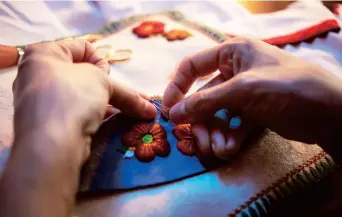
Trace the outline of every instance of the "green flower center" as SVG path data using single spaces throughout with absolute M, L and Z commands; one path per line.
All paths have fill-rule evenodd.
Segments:
M 153 136 L 149 134 L 147 134 L 142 137 L 142 142 L 145 144 L 152 143 L 153 141 Z

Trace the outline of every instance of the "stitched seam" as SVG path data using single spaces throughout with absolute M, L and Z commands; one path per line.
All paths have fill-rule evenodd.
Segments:
M 233 217 L 239 214 L 246 208 L 254 203 L 258 200 L 265 196 L 266 196 L 284 183 L 289 180 L 293 177 L 311 166 L 323 158 L 327 156 L 328 156 L 326 152 L 322 151 L 316 155 L 300 165 L 296 168 L 289 172 L 285 174 L 285 176 L 279 179 L 268 187 L 266 189 L 262 190 L 254 196 L 249 198 L 248 200 L 233 211 L 230 213 L 226 215 L 229 217 Z

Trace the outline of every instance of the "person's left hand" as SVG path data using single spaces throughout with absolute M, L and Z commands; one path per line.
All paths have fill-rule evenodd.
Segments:
M 153 118 L 156 114 L 156 108 L 151 104 L 140 94 L 110 79 L 108 75 L 110 69 L 108 63 L 96 54 L 95 50 L 90 43 L 84 40 L 67 40 L 54 43 L 45 43 L 32 45 L 27 48 L 19 67 L 18 74 L 13 86 L 14 98 L 14 129 L 16 136 L 31 129 L 46 132 L 47 128 L 55 125 L 53 134 L 68 135 L 72 138 L 77 134 L 84 135 L 89 144 L 91 134 L 95 133 L 104 117 L 109 104 L 127 114 L 131 116 L 142 118 Z
M 14 139 L 12 151 L 0 183 L 0 217 L 15 216 L 39 217 L 48 216 L 70 216 L 78 187 L 81 167 L 90 154 L 90 148 L 92 136 L 98 129 L 104 117 L 109 103 L 128 115 L 146 119 L 153 118 L 157 113 L 156 108 L 140 94 L 109 79 L 109 64 L 97 55 L 95 50 L 89 42 L 76 40 L 54 42 L 37 44 L 28 47 L 19 66 L 18 74 L 13 85 L 14 101 Z

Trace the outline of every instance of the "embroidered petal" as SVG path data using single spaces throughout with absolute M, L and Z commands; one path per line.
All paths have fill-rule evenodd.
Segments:
M 186 155 L 192 156 L 195 155 L 195 147 L 194 140 L 190 139 L 192 140 L 185 139 L 187 140 L 182 140 L 178 142 L 177 147 L 181 153 L 182 152 L 185 156 Z
M 169 41 L 179 40 L 183 40 L 192 35 L 187 31 L 185 30 L 173 29 L 175 30 L 172 30 L 163 34 L 164 37 Z
M 190 125 L 189 124 L 185 124 L 183 125 L 179 125 L 174 128 L 173 131 L 174 136 L 179 140 L 187 139 L 191 139 L 193 138 Z
M 157 124 L 150 125 L 147 123 L 138 123 L 140 124 L 135 124 L 132 128 L 130 132 L 123 134 L 122 140 L 125 146 L 130 147 L 130 151 L 135 151 L 136 158 L 140 161 L 147 162 L 152 161 L 155 157 L 155 155 L 162 157 L 168 156 L 170 152 L 170 146 L 166 138 L 166 131 L 161 125 Z
M 139 135 L 141 137 L 148 133 L 149 133 L 150 129 L 150 125 L 147 123 L 141 123 L 133 125 L 133 126 L 131 130 L 133 132 L 137 135 Z
M 152 29 L 148 28 L 146 28 L 139 26 L 140 27 L 136 27 L 133 29 L 133 33 L 134 33 L 140 37 L 143 38 L 150 37 L 148 36 L 152 35 Z
M 152 145 L 151 144 L 145 144 L 141 142 L 136 146 L 135 155 L 138 160 L 145 162 L 149 162 L 153 160 L 155 156 L 154 150 Z
M 122 140 L 123 144 L 128 147 L 135 147 L 141 140 L 141 138 L 149 132 L 150 127 L 148 123 L 140 123 L 132 126 L 131 130 L 123 135 Z
M 137 143 L 141 138 L 141 136 L 135 132 L 131 131 L 126 133 L 122 136 L 122 141 L 125 146 L 130 147 L 134 147 L 138 144 Z
M 133 29 L 133 33 L 137 35 L 137 36 L 141 38 L 145 38 L 155 34 L 160 34 L 164 32 L 164 23 L 156 21 L 146 21 L 144 22 L 143 22 L 138 26 L 134 28 Z
M 166 133 L 164 129 L 161 125 L 157 124 L 153 124 L 151 127 L 150 131 L 149 131 L 151 134 L 155 139 L 160 138 L 166 138 Z
M 157 139 L 152 143 L 151 144 L 153 147 L 153 149 L 156 155 L 161 157 L 165 157 L 169 155 L 170 151 L 170 146 L 167 140 L 165 139 Z

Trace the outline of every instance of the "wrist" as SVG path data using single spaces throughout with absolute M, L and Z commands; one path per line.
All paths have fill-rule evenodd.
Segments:
M 83 160 L 82 152 L 84 152 L 84 148 L 82 148 L 87 146 L 81 142 L 82 138 L 75 133 L 68 131 L 62 127 L 54 126 L 50 125 L 50 127 L 29 129 L 29 130 L 20 132 L 20 133 L 15 132 L 15 135 L 13 143 L 13 152 L 20 151 L 24 151 L 26 156 L 32 158 L 39 160 L 43 162 L 48 165 L 57 162 L 68 162 L 68 164 L 79 165 L 80 167 Z
M 86 147 L 77 136 L 68 134 L 56 127 L 50 127 L 47 129 L 30 129 L 27 133 L 17 134 L 15 136 L 12 152 L 0 184 L 0 200 L 6 202 L 3 212 L 7 216 L 33 216 L 37 217 L 44 216 L 68 216 L 74 203 L 74 199 L 78 188 L 80 170 L 83 162 L 82 151 L 81 146 Z
M 326 132 L 321 134 L 324 135 L 318 143 L 326 152 L 332 156 L 335 161 L 342 162 L 342 102 L 342 79 L 334 75 L 333 83 L 332 81 L 329 86 L 331 91 L 326 94 L 325 107 L 325 117 L 327 121 L 324 123 L 322 123 L 322 132 Z M 331 75 L 333 73 L 327 72 Z

